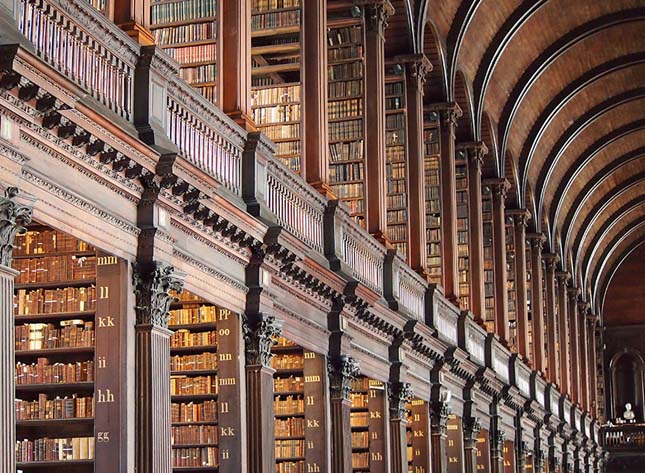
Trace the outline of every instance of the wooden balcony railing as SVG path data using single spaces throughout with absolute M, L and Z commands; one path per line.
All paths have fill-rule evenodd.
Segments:
M 42 59 L 85 90 L 93 97 L 108 108 L 127 120 L 131 119 L 133 102 L 133 76 L 138 54 L 138 45 L 134 44 L 126 34 L 107 21 L 87 3 L 62 0 L 20 0 L 18 12 L 18 28 L 33 44 L 37 53 Z
M 246 133 L 216 107 L 205 99 L 196 91 L 176 76 L 168 85 L 166 127 L 167 136 L 179 149 L 184 157 L 193 164 L 213 177 L 227 189 L 236 195 L 241 196 L 241 176 L 242 154 L 246 137 Z
M 603 427 L 601 431 L 601 445 L 609 450 L 629 450 L 645 452 L 645 424 L 640 423 L 638 424 L 626 424 Z

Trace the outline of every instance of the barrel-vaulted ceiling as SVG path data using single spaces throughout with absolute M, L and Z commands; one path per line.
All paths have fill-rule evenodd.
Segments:
M 487 177 L 505 177 L 511 182 L 510 205 L 528 208 L 535 215 L 530 229 L 546 233 L 549 250 L 559 253 L 565 269 L 570 272 L 596 312 L 601 313 L 603 300 L 612 275 L 626 255 L 645 240 L 645 0 L 393 0 L 395 12 L 386 31 L 386 55 L 424 52 L 435 67 L 426 81 L 425 96 L 426 103 L 457 101 L 464 113 L 458 124 L 458 141 L 485 141 L 489 150 L 483 168 Z

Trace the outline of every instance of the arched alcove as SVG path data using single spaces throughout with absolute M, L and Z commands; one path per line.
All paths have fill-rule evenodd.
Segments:
M 645 388 L 643 383 L 645 372 L 645 363 L 641 354 L 635 350 L 629 349 L 624 349 L 623 351 L 614 355 L 610 363 L 611 391 L 611 419 L 622 418 L 625 411 L 625 404 L 630 403 L 635 414 L 635 418 L 637 422 L 644 422 Z

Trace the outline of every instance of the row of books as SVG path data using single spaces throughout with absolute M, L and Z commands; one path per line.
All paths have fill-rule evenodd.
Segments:
M 277 393 L 300 391 L 304 390 L 304 378 L 300 376 L 292 376 L 284 378 L 279 377 L 274 379 L 274 392 Z
M 206 21 L 208 22 L 190 24 L 164 28 L 158 28 L 153 31 L 154 36 L 157 44 L 164 45 L 178 43 L 185 43 L 215 39 L 217 35 L 217 23 L 214 21 Z
M 184 329 L 175 332 L 170 339 L 170 344 L 171 348 L 176 347 L 185 347 L 214 346 L 217 342 L 217 331 L 198 332 L 194 332 Z
M 285 354 L 274 356 L 271 360 L 271 367 L 277 370 L 284 369 L 298 369 L 303 368 L 304 364 L 304 359 L 303 355 L 299 354 Z
M 361 180 L 364 178 L 364 166 L 362 162 L 360 163 L 354 163 L 332 166 L 329 169 L 329 182 L 334 183 L 346 181 Z
M 276 397 L 274 400 L 274 413 L 277 415 L 300 415 L 304 413 L 304 400 L 302 396 L 293 396 L 291 395 L 285 398 Z
M 393 114 L 388 114 L 386 117 L 386 123 L 385 125 L 387 130 L 404 130 L 406 126 L 405 119 L 405 115 L 402 113 L 395 113 Z
M 351 215 L 363 213 L 365 209 L 364 200 L 362 199 L 358 199 L 354 200 L 347 200 L 342 202 L 347 206 Z M 356 219 L 357 223 L 362 223 L 357 219 Z
M 282 85 L 274 87 L 257 89 L 252 92 L 253 107 L 269 106 L 270 105 L 291 103 L 300 101 L 301 97 L 301 87 L 298 83 L 297 85 Z
M 286 139 L 300 139 L 300 124 L 290 124 L 288 125 L 276 125 L 266 126 L 262 127 L 262 132 L 269 138 L 273 140 Z
M 386 148 L 386 158 L 387 162 L 405 162 L 406 158 L 405 149 L 404 145 L 400 144 L 395 145 L 388 145 Z
M 80 361 L 73 363 L 59 363 L 49 364 L 49 360 L 45 358 L 38 358 L 36 363 L 29 364 L 20 362 L 16 363 L 16 384 L 20 385 L 35 384 L 67 383 L 90 382 L 94 381 L 94 361 Z
M 252 31 L 257 31 L 262 29 L 279 28 L 281 27 L 296 26 L 300 24 L 300 18 L 301 14 L 300 10 L 286 10 L 288 11 L 273 12 L 261 14 L 255 14 L 252 16 L 251 25 Z
M 40 393 L 37 400 L 32 401 L 16 399 L 15 404 L 16 420 L 39 420 L 62 419 L 87 418 L 92 418 L 94 410 L 94 401 L 93 397 L 68 397 L 49 399 L 46 394 Z
M 386 163 L 386 174 L 389 179 L 405 179 L 406 175 L 406 167 L 404 162 L 396 162 L 392 163 Z
M 363 197 L 363 183 L 354 183 L 350 184 L 333 185 L 334 194 L 340 199 L 351 198 Z M 362 209 L 359 211 L 363 211 Z
M 350 417 L 350 423 L 351 427 L 365 427 L 369 426 L 369 412 L 351 412 Z
M 369 432 L 365 431 L 360 431 L 356 432 L 351 432 L 351 443 L 353 448 L 368 448 L 369 444 Z
M 361 140 L 363 136 L 363 119 L 351 119 L 345 121 L 329 123 L 329 141 L 348 140 Z
M 96 286 L 91 287 L 51 289 L 36 289 L 32 290 L 20 289 L 15 292 L 14 297 L 14 315 L 50 314 L 54 313 L 92 311 L 96 309 Z
M 177 2 L 152 4 L 150 12 L 152 25 L 191 20 L 198 18 L 202 18 L 213 17 L 217 15 L 217 2 L 210 0 L 182 0 Z
M 16 280 L 16 284 L 57 282 L 67 280 L 90 280 L 96 277 L 96 257 L 78 257 L 77 256 L 51 256 L 29 259 L 19 259 L 12 262 L 13 268 L 20 272 Z
M 251 5 L 252 11 L 255 12 L 267 11 L 277 9 L 295 8 L 300 6 L 300 0 L 252 0 Z
M 177 423 L 200 422 L 217 422 L 217 402 L 213 400 L 210 400 L 201 402 L 177 403 L 171 403 L 171 423 Z
M 279 105 L 268 107 L 257 107 L 252 110 L 252 115 L 254 122 L 258 125 L 263 125 L 273 123 L 277 123 L 300 120 L 301 116 L 301 108 L 299 104 L 293 104 L 291 105 Z
M 16 446 L 16 461 L 21 462 L 48 461 L 62 461 L 94 459 L 94 437 L 77 437 L 75 438 L 44 438 L 32 440 L 27 440 L 17 441 Z
M 352 469 L 365 468 L 365 469 L 369 468 L 369 452 L 352 452 Z
M 407 209 L 401 209 L 399 210 L 393 210 L 387 212 L 387 223 L 407 223 L 408 216 Z
M 403 83 L 402 81 L 397 81 L 393 82 L 389 82 L 385 84 L 385 96 L 389 96 L 393 95 L 402 96 L 404 92 Z
M 175 48 L 169 48 L 165 49 L 165 52 L 178 62 L 182 64 L 186 64 L 204 62 L 212 62 L 216 61 L 217 53 L 217 44 L 203 44 L 199 45 Z
M 215 375 L 208 375 L 206 376 L 189 377 L 187 376 L 170 376 L 170 387 L 171 395 L 178 396 L 212 394 L 218 394 L 218 377 Z
M 328 80 L 332 81 L 339 80 L 343 80 L 358 79 L 363 77 L 363 63 L 360 61 L 356 61 L 352 62 L 328 65 Z
M 354 45 L 349 45 L 345 47 L 341 47 L 331 48 L 328 49 L 328 62 L 341 61 L 351 59 L 359 59 L 363 57 L 363 47 L 359 44 Z
M 367 393 L 355 392 L 350 392 L 350 399 L 352 408 L 366 408 L 368 405 L 368 397 Z
M 362 28 L 358 26 L 351 26 L 353 27 L 336 28 L 330 29 L 328 33 L 328 46 L 342 46 L 348 43 L 363 43 L 363 35 Z
M 15 348 L 17 351 L 26 350 L 35 350 L 61 348 L 92 347 L 95 341 L 94 322 L 90 321 L 74 320 L 60 322 L 61 327 L 60 329 L 52 324 L 37 323 L 31 324 L 19 325 L 15 327 Z
M 217 87 L 213 85 L 207 86 L 200 86 L 195 88 L 205 99 L 214 103 L 217 103 Z
M 276 155 L 284 155 L 299 154 L 301 151 L 301 141 L 287 141 L 285 142 L 280 142 L 276 144 Z
M 35 255 L 58 252 L 84 252 L 93 251 L 92 247 L 86 243 L 64 233 L 52 230 L 35 231 L 31 230 L 22 235 L 17 235 L 15 239 L 15 247 L 13 250 L 13 256 L 22 256 Z
M 304 440 L 300 439 L 282 439 L 278 440 L 275 440 L 275 455 L 276 459 L 285 458 L 289 458 L 300 457 L 304 456 Z
M 346 80 L 344 81 L 340 81 L 328 83 L 328 100 L 341 99 L 350 96 L 361 96 L 363 93 L 363 80 Z M 328 104 L 331 105 L 333 101 Z
M 293 417 L 285 419 L 274 419 L 274 429 L 276 437 L 293 437 L 304 436 L 305 424 L 305 419 L 302 417 Z
M 206 353 L 180 356 L 180 355 L 171 356 L 170 361 L 170 371 L 185 371 L 208 370 L 213 370 L 217 369 L 217 354 L 215 353 L 208 352 Z
M 218 451 L 217 447 L 191 447 L 189 448 L 177 448 L 172 450 L 172 463 L 174 467 L 194 467 L 207 466 L 214 467 L 218 466 Z
M 217 81 L 217 68 L 216 64 L 207 64 L 194 67 L 185 67 L 180 69 L 180 77 L 190 84 L 197 84 L 208 83 Z
M 363 102 L 362 98 L 353 98 L 349 99 L 329 102 L 328 107 L 328 119 L 348 118 L 351 117 L 362 116 L 363 112 Z
M 344 161 L 350 161 L 363 160 L 364 152 L 363 140 L 355 140 L 357 141 L 345 142 L 329 143 L 330 160 L 332 165 Z
M 277 463 L 275 473 L 306 473 L 305 464 L 304 460 L 300 460 L 298 461 L 291 461 L 281 462 Z
M 400 224 L 389 224 L 387 230 L 389 239 L 394 242 L 397 241 L 407 241 L 408 236 L 407 229 L 407 222 L 400 222 Z
M 185 426 L 173 426 L 171 429 L 171 439 L 172 445 L 206 444 L 216 444 L 218 441 L 218 430 L 216 425 L 189 425 Z
M 407 194 L 403 193 L 398 194 L 393 194 L 387 195 L 387 206 L 389 209 L 393 209 L 407 207 Z
M 171 310 L 169 314 L 169 325 L 186 325 L 191 324 L 212 323 L 217 320 L 217 308 L 213 306 L 203 305 L 200 306 L 184 307 L 180 309 Z

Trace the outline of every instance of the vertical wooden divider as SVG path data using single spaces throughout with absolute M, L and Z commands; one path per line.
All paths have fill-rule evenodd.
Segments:
M 239 316 L 227 309 L 217 308 L 217 325 L 218 391 L 218 441 L 220 470 L 229 473 L 241 472 L 244 459 L 242 447 L 241 404 L 241 388 L 240 381 L 241 375 L 240 354 L 241 332 Z
M 382 382 L 369 379 L 368 399 L 369 419 L 369 457 L 370 473 L 384 473 L 388 471 L 388 466 L 387 449 L 388 441 L 386 433 L 387 425 L 386 412 L 387 414 L 385 385 Z
M 464 460 L 463 437 L 461 418 L 451 413 L 448 418 L 447 423 L 447 431 L 446 450 L 448 459 L 447 464 L 447 473 L 463 473 L 464 469 Z
M 327 453 L 329 448 L 326 433 L 328 429 L 326 423 L 327 415 L 326 402 L 328 398 L 327 391 L 326 361 L 324 356 L 310 351 L 304 350 L 304 385 L 305 407 L 305 468 L 307 473 L 323 473 L 329 470 Z
M 488 473 L 490 472 L 490 438 L 488 430 L 481 429 L 477 437 L 476 443 L 477 445 L 477 464 L 476 468 L 477 472 Z
M 412 446 L 413 453 L 412 468 L 412 473 L 430 473 L 431 469 L 430 446 L 430 430 L 429 407 L 426 401 L 419 399 L 413 399 L 410 404 L 411 408 Z
M 509 440 L 505 440 L 503 444 L 503 450 L 502 448 L 503 458 L 503 473 L 515 473 L 516 469 L 515 464 L 516 463 L 514 442 Z
M 97 293 L 95 327 L 95 391 L 94 395 L 95 409 L 94 435 L 95 439 L 95 473 L 115 473 L 126 471 L 125 419 L 126 415 L 126 372 L 125 367 L 127 296 L 127 261 L 97 250 L 97 272 L 96 279 Z

